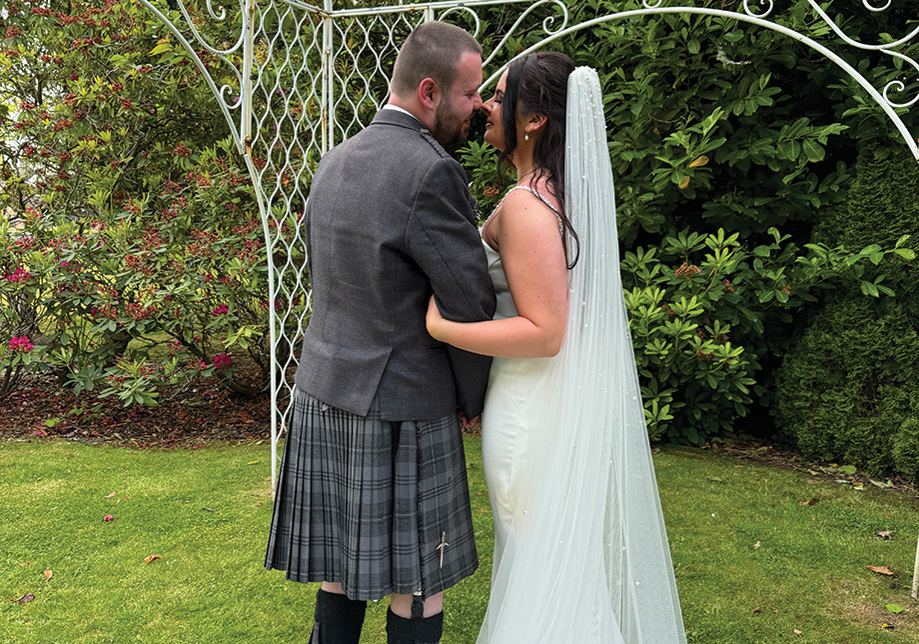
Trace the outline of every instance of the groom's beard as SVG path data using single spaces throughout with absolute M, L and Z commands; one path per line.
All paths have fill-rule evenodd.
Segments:
M 435 110 L 433 127 L 430 135 L 448 151 L 454 151 L 466 142 L 468 130 L 465 119 L 455 112 L 452 105 L 446 101 L 442 101 Z

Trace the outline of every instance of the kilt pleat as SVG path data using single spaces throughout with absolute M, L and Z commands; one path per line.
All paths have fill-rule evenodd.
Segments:
M 328 581 L 341 583 L 347 596 L 353 599 L 378 599 L 391 593 L 408 594 L 420 591 L 424 597 L 436 594 L 474 572 L 478 563 L 474 542 L 461 432 L 455 415 L 431 421 L 382 421 L 376 400 L 367 416 L 358 416 L 327 405 L 297 389 L 279 475 L 265 564 L 266 568 L 285 570 L 288 579 L 300 582 Z

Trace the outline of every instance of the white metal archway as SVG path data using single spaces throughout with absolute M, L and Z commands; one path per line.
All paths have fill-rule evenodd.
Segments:
M 388 93 L 388 73 L 402 38 L 418 23 L 437 19 L 457 22 L 478 36 L 482 26 L 479 11 L 504 5 L 513 20 L 492 52 L 486 52 L 485 70 L 496 69 L 484 85 L 494 82 L 504 67 L 495 68 L 493 60 L 510 37 L 524 29 L 541 29 L 541 39 L 519 55 L 527 54 L 569 34 L 611 21 L 668 13 L 718 16 L 774 30 L 807 45 L 840 67 L 882 109 L 919 161 L 919 132 L 911 131 L 900 116 L 916 106 L 919 94 L 909 97 L 905 80 L 894 80 L 878 88 L 841 56 L 852 49 L 885 53 L 910 76 L 919 79 L 919 62 L 901 51 L 919 34 L 919 26 L 903 36 L 878 44 L 863 43 L 848 36 L 826 11 L 832 3 L 805 0 L 814 19 L 809 33 L 800 33 L 780 24 L 776 0 L 737 0 L 734 10 L 704 6 L 706 0 L 643 0 L 632 9 L 601 16 L 585 22 L 570 24 L 568 6 L 574 0 L 449 0 L 411 3 L 395 0 L 364 3 L 323 0 L 238 0 L 238 14 L 214 8 L 213 0 L 205 0 L 206 16 L 181 0 L 162 0 L 181 13 L 181 20 L 156 0 L 140 0 L 190 53 L 211 90 L 250 172 L 258 201 L 268 253 L 270 336 L 272 371 L 272 480 L 276 479 L 279 438 L 284 432 L 298 354 L 296 345 L 309 316 L 309 294 L 304 273 L 305 259 L 298 223 L 302 215 L 312 171 L 323 153 L 370 122 Z M 226 25 L 234 20 L 239 33 L 229 42 L 218 43 L 198 26 L 209 21 Z M 202 49 L 226 63 L 219 73 L 210 71 L 198 53 Z M 887 11 L 895 0 L 860 0 L 867 12 Z M 919 549 L 912 595 L 919 593 Z

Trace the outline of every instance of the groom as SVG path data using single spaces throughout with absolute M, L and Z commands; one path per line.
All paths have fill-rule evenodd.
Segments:
M 489 320 L 495 308 L 494 295 L 463 169 L 446 151 L 465 142 L 471 115 L 481 107 L 481 48 L 470 34 L 446 23 L 430 22 L 417 27 L 402 46 L 395 64 L 389 101 L 366 129 L 325 154 L 313 179 L 304 226 L 308 252 L 313 308 L 296 377 L 297 396 L 309 410 L 301 423 L 291 423 L 284 459 L 301 449 L 312 455 L 282 470 L 266 566 L 287 569 L 289 579 L 323 582 L 317 598 L 312 644 L 358 644 L 367 600 L 392 594 L 387 622 L 389 644 L 438 642 L 443 628 L 443 591 L 474 571 L 477 565 L 458 413 L 472 419 L 481 413 L 490 359 L 451 348 L 432 339 L 425 330 L 425 311 L 432 292 L 443 315 L 459 321 Z M 283 510 L 283 495 L 302 494 L 292 510 Z

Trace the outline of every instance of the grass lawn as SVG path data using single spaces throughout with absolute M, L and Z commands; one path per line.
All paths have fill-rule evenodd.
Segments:
M 21 644 L 158 643 L 256 643 L 306 642 L 315 587 L 286 582 L 282 573 L 264 571 L 262 562 L 271 509 L 268 446 L 213 445 L 198 450 L 146 451 L 55 441 L 0 442 L 0 576 L 0 642 Z M 919 499 L 869 485 L 861 492 L 848 485 L 689 449 L 665 448 L 655 459 L 689 639 L 694 644 L 750 644 L 788 642 L 840 644 L 919 643 L 919 603 L 909 597 L 919 520 Z M 470 477 L 482 566 L 477 574 L 448 593 L 445 644 L 473 644 L 485 606 L 490 569 L 491 525 L 477 438 L 467 438 Z M 385 601 L 371 604 L 363 644 L 384 644 Z M 864 566 L 889 564 L 894 576 L 880 575 Z M 883 608 L 888 603 L 900 603 L 905 611 L 895 616 Z M 35 601 L 22 604 L 12 601 L 33 592 Z M 881 540 L 876 532 L 893 530 L 892 540 Z M 882 631 L 885 621 L 896 628 Z

